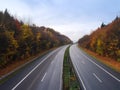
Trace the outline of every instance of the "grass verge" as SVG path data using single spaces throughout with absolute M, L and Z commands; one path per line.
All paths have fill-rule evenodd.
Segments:
M 73 70 L 73 68 L 70 62 L 69 51 L 69 47 L 68 47 L 65 52 L 63 64 L 63 90 L 80 90 L 79 84 L 77 80 L 77 79 Z

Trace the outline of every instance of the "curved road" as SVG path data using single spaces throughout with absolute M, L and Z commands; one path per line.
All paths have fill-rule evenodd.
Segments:
M 118 73 L 107 67 L 93 58 L 88 55 L 81 50 L 77 47 L 77 44 L 73 45 L 70 48 L 70 54 L 71 60 L 73 64 L 75 71 L 79 79 L 80 83 L 82 86 L 82 90 L 120 90 L 120 73 Z
M 66 49 L 69 46 L 65 46 L 61 47 L 49 53 L 41 58 L 38 58 L 31 63 L 27 65 L 21 69 L 17 73 L 17 74 L 8 80 L 4 83 L 0 85 L 0 90 L 62 90 L 62 73 L 63 65 L 64 53 Z

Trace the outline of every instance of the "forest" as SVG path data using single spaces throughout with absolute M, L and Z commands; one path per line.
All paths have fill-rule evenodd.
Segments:
M 15 16 L 10 15 L 7 9 L 3 12 L 4 11 L 0 11 L 0 68 L 3 68 L 8 64 L 17 60 L 23 60 L 29 57 L 37 54 L 45 50 L 48 50 L 55 47 L 59 47 L 59 46 L 67 44 L 72 43 L 72 42 L 69 38 L 64 35 L 63 35 L 58 32 L 57 32 L 51 28 L 47 28 L 43 26 L 40 27 L 35 25 L 36 24 L 30 25 L 26 24 L 22 21 L 21 21 L 17 19 L 13 17 Z
M 120 61 L 120 17 L 117 16 L 112 22 L 106 25 L 103 22 L 101 26 L 102 27 L 100 27 L 89 35 L 86 35 L 80 39 L 79 38 L 78 44 L 79 42 L 79 46 L 80 46 L 87 49 L 92 51 L 98 54 L 99 55 L 106 57 L 109 57 L 117 61 Z

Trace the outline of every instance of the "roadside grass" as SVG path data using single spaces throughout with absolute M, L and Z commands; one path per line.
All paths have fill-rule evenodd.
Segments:
M 80 90 L 79 84 L 77 79 L 73 70 L 73 68 L 70 62 L 69 51 L 69 47 L 68 47 L 65 52 L 63 64 L 63 90 Z
M 116 61 L 108 57 L 104 57 L 97 54 L 96 53 L 86 49 L 78 46 L 83 52 L 89 55 L 98 61 L 102 63 L 108 67 L 120 73 L 120 62 L 118 61 Z

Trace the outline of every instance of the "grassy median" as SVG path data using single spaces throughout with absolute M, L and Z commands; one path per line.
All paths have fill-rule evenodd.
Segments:
M 80 90 L 79 85 L 79 84 L 75 75 L 73 69 L 70 59 L 69 54 L 69 47 L 68 47 L 65 52 L 63 66 L 63 90 Z

